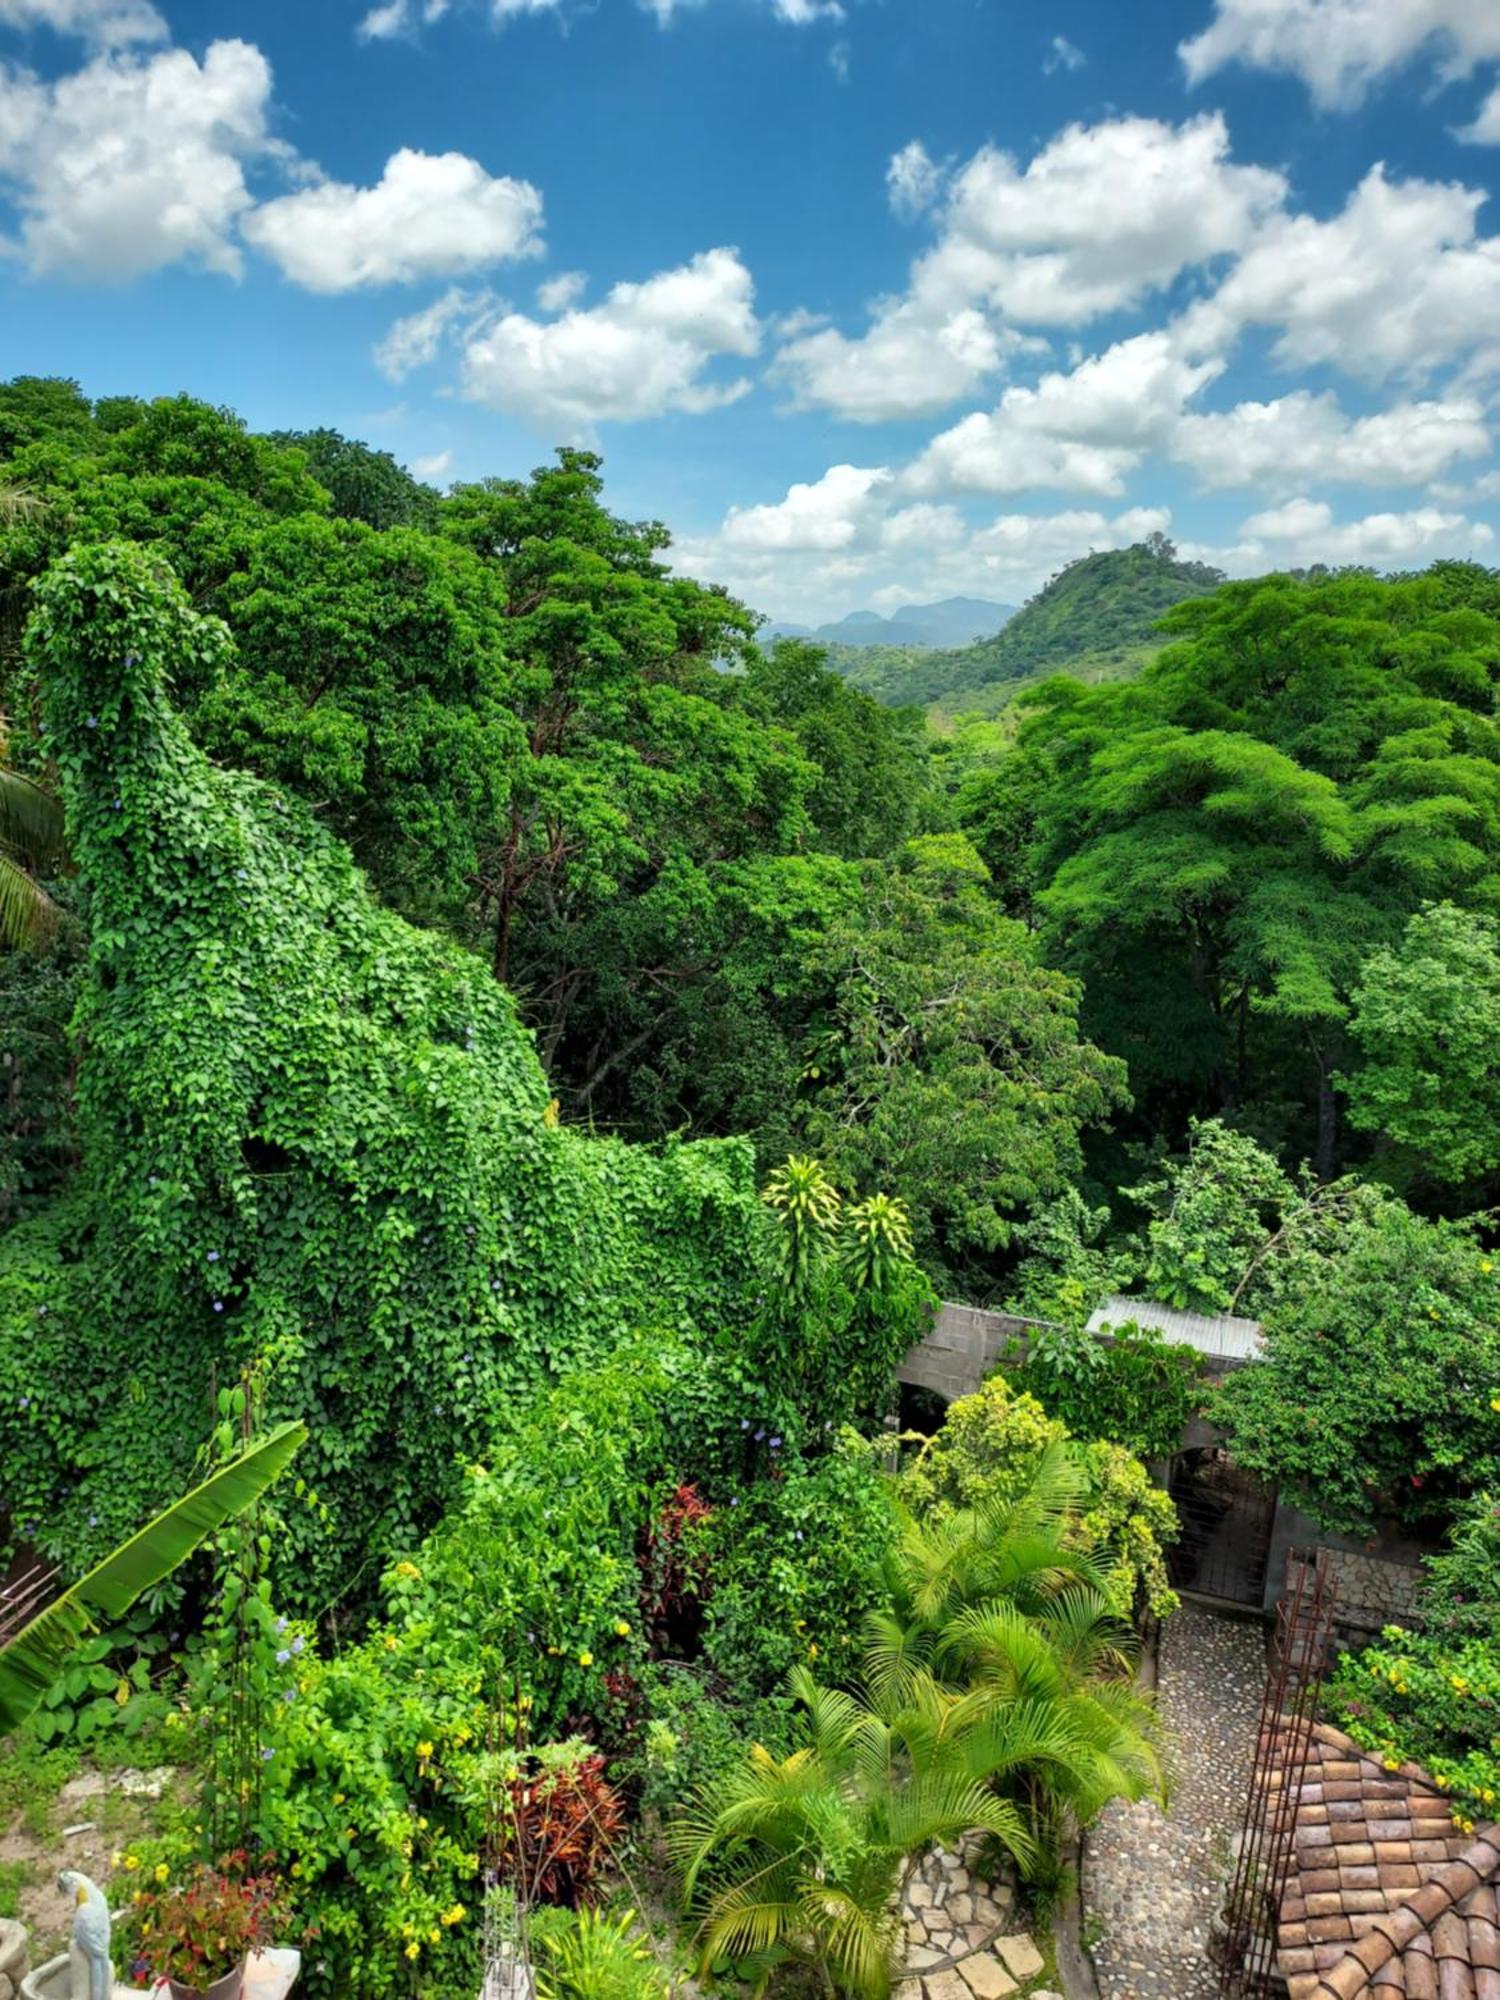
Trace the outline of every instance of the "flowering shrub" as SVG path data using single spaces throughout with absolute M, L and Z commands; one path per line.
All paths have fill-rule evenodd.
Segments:
M 1500 1643 L 1492 1636 L 1450 1640 L 1439 1634 L 1414 1634 L 1394 1625 L 1385 1629 L 1382 1643 L 1341 1658 L 1326 1696 L 1333 1714 L 1355 1741 L 1393 1766 L 1410 1758 L 1428 1769 L 1439 1788 L 1453 1795 L 1459 1825 L 1467 1830 L 1478 1820 L 1494 1819 L 1500 1798 Z
M 239 1852 L 225 1857 L 217 1869 L 202 1865 L 191 1870 L 180 1883 L 171 1883 L 168 1864 L 157 1864 L 147 1887 L 135 1892 L 128 1922 L 137 1947 L 131 1970 L 138 1980 L 171 1978 L 186 1986 L 203 1989 L 285 1934 L 289 1905 L 284 1888 L 271 1873 L 246 1873 L 247 1856 Z
M 509 1774 L 502 1774 L 508 1805 L 502 1808 L 493 1865 L 500 1881 L 525 1892 L 530 1898 L 575 1909 L 588 1895 L 607 1863 L 624 1820 L 623 1801 L 604 1776 L 604 1759 L 587 1744 L 573 1739 L 510 1760 Z

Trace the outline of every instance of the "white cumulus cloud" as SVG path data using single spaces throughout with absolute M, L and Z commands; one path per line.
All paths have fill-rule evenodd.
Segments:
M 577 304 L 586 289 L 587 276 L 581 271 L 568 271 L 556 275 L 544 281 L 537 289 L 537 303 L 541 310 L 549 314 L 561 312 Z
M 1225 412 L 1184 415 L 1170 443 L 1173 457 L 1192 468 L 1203 485 L 1212 488 L 1263 486 L 1273 488 L 1329 480 L 1370 485 L 1426 485 L 1458 460 L 1486 454 L 1491 442 L 1481 403 L 1469 397 L 1406 403 L 1351 421 L 1332 393 L 1301 390 L 1269 402 L 1246 401 Z
M 780 503 L 730 509 L 720 532 L 728 548 L 769 551 L 831 551 L 844 549 L 854 542 L 864 523 L 872 517 L 871 498 L 892 479 L 888 468 L 862 468 L 846 464 L 832 467 L 816 482 L 792 485 Z
M 1500 10 L 1489 0 L 1218 0 L 1209 27 L 1181 45 L 1180 53 L 1191 82 L 1197 83 L 1232 62 L 1298 75 L 1324 106 L 1347 106 L 1358 102 L 1376 80 L 1427 54 L 1447 73 L 1464 73 L 1476 63 L 1500 56 Z
M 1329 503 L 1300 496 L 1278 507 L 1254 514 L 1245 521 L 1241 532 L 1252 552 L 1263 551 L 1268 559 L 1301 567 L 1316 562 L 1388 568 L 1433 560 L 1440 555 L 1467 555 L 1488 549 L 1495 540 L 1487 524 L 1429 506 L 1402 512 L 1382 512 L 1339 523 Z
M 473 324 L 492 307 L 492 295 L 484 291 L 470 292 L 458 287 L 452 287 L 429 305 L 395 321 L 374 350 L 375 364 L 386 377 L 396 382 L 420 367 L 432 364 L 449 335 L 466 322 Z
M 0 0 L 0 29 L 26 30 L 41 27 L 104 47 L 119 47 L 134 43 L 166 40 L 168 33 L 167 22 L 150 0 Z
M 1069 126 L 1026 163 L 986 146 L 953 175 L 936 217 L 936 243 L 914 263 L 905 293 L 876 301 L 865 332 L 852 336 L 831 325 L 790 339 L 781 349 L 775 370 L 799 406 L 825 408 L 848 420 L 866 422 L 934 414 L 979 389 L 1031 338 L 1020 329 L 1080 326 L 1101 315 L 1137 305 L 1187 270 L 1244 249 L 1286 200 L 1286 181 L 1275 171 L 1233 163 L 1225 121 L 1215 113 L 1175 127 L 1145 117 Z M 909 146 L 892 161 L 887 187 L 902 200 L 923 184 L 923 165 Z
M 708 372 L 719 357 L 752 357 L 760 339 L 751 275 L 735 250 L 721 247 L 699 254 L 688 263 L 638 283 L 617 283 L 600 305 L 544 321 L 516 311 L 498 311 L 468 335 L 462 354 L 462 390 L 470 399 L 519 414 L 538 425 L 580 434 L 601 421 L 636 421 L 674 411 L 698 413 L 739 398 L 751 385 L 743 378 L 717 382 Z
M 1036 386 L 1008 388 L 993 412 L 971 414 L 933 440 L 904 477 L 916 492 L 1007 494 L 1035 488 L 1056 488 L 1113 497 L 1124 493 L 1126 475 L 1138 465 L 1144 453 L 1172 437 L 1186 403 L 1222 371 L 1221 361 L 1186 359 L 1165 330 L 1124 339 L 1066 373 L 1049 371 Z
M 1266 224 L 1212 299 L 1189 312 L 1187 336 L 1218 349 L 1249 325 L 1276 330 L 1275 357 L 1287 367 L 1330 363 L 1372 379 L 1394 374 L 1420 375 L 1461 358 L 1492 336 L 1500 315 L 1500 236 L 1480 236 L 1475 223 L 1484 192 L 1451 183 L 1391 180 L 1379 164 L 1366 175 L 1341 212 L 1326 221 L 1305 214 L 1280 216 Z
M 243 268 L 234 228 L 253 202 L 245 177 L 246 163 L 287 153 L 268 133 L 271 70 L 260 50 L 242 40 L 212 42 L 201 64 L 185 50 L 171 49 L 145 57 L 121 53 L 101 54 L 81 70 L 51 82 L 0 65 L 0 186 L 19 211 L 21 254 L 34 274 L 109 281 L 132 279 L 182 261 L 234 276 Z
M 912 140 L 891 157 L 887 167 L 886 182 L 889 202 L 894 213 L 902 220 L 913 220 L 930 207 L 940 191 L 945 178 L 945 169 L 933 161 L 921 141 Z
M 328 180 L 270 201 L 245 218 L 242 232 L 295 282 L 320 293 L 342 292 L 365 286 L 409 282 L 472 271 L 541 252 L 542 195 L 528 181 L 492 177 L 475 160 L 455 152 L 433 155 L 403 148 L 390 157 L 379 182 L 366 189 Z

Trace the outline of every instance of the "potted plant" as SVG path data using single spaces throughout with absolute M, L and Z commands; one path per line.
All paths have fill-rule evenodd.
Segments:
M 179 1885 L 161 1882 L 140 1891 L 133 1910 L 138 1949 L 137 1966 L 157 1981 L 166 1979 L 174 2000 L 239 2000 L 249 1959 L 268 1948 L 286 1915 L 285 1891 L 273 1875 L 247 1873 L 244 1855 L 232 1855 L 215 1868 L 200 1863 Z

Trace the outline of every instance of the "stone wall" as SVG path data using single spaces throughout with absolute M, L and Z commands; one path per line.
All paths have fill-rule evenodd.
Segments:
M 1375 1633 L 1387 1624 L 1420 1625 L 1422 1618 L 1423 1571 L 1417 1566 L 1374 1554 L 1329 1548 L 1328 1557 L 1337 1585 L 1337 1614 L 1339 1625 Z

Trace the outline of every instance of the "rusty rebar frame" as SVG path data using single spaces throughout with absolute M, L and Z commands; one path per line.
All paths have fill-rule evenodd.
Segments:
M 1224 1935 L 1219 1954 L 1218 2000 L 1260 2000 L 1281 1990 L 1275 1980 L 1278 1923 L 1293 1857 L 1296 1815 L 1333 1634 L 1337 1584 L 1325 1550 L 1310 1555 L 1292 1550 L 1288 1557 L 1286 1586 L 1279 1603 L 1233 1877 L 1223 1908 Z

